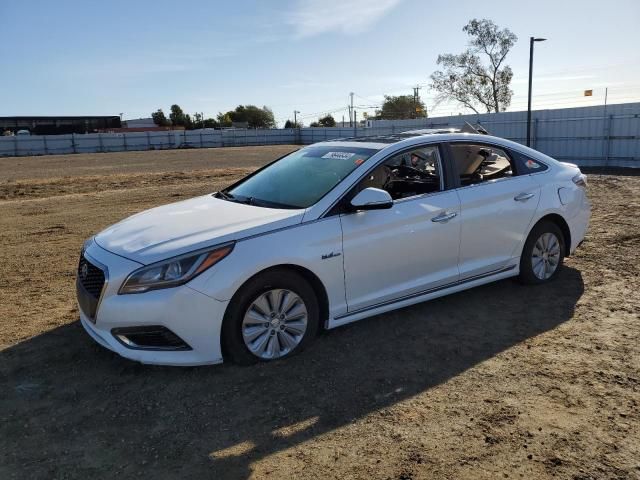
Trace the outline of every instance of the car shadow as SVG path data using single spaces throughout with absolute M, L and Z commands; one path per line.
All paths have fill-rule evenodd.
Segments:
M 307 351 L 291 359 L 248 367 L 228 365 L 184 369 L 146 366 L 125 360 L 93 343 L 76 321 L 0 351 L 0 443 L 5 473 L 28 477 L 93 477 L 144 474 L 160 478 L 247 478 L 253 462 L 321 435 L 430 389 L 505 350 L 570 320 L 584 288 L 581 272 L 566 266 L 555 283 L 529 288 L 509 279 L 379 316 L 325 333 Z

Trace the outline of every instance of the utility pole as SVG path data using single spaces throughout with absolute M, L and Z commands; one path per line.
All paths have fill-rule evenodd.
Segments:
M 419 90 L 422 88 L 418 85 L 417 86 L 413 87 L 414 95 L 414 112 L 412 113 L 413 117 L 413 118 L 417 117 L 417 113 L 419 98 Z
M 298 128 L 297 119 L 297 114 L 301 113 L 299 112 L 301 111 L 294 110 L 294 128 Z
M 349 109 L 350 127 L 354 126 L 353 125 L 353 119 L 352 121 L 353 113 L 353 102 L 354 92 L 350 92 L 350 104 Z
M 531 143 L 531 117 L 532 83 L 532 70 L 533 64 L 534 42 L 538 42 L 545 41 L 545 38 L 540 38 L 530 37 L 530 48 L 529 71 L 528 96 L 527 125 L 526 146 L 530 147 Z M 496 108 L 498 107 L 496 104 Z

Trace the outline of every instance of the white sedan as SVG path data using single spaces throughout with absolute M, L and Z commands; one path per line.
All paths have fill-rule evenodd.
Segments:
M 124 357 L 150 364 L 181 365 L 215 364 L 227 359 L 243 364 L 277 359 L 296 354 L 312 342 L 319 331 L 515 275 L 528 285 L 549 282 L 558 276 L 564 257 L 572 253 L 583 240 L 590 216 L 585 177 L 575 165 L 562 163 L 536 151 L 504 139 L 480 134 L 423 132 L 388 136 L 328 141 L 304 147 L 264 167 L 219 192 L 144 211 L 106 229 L 86 242 L 81 253 L 76 284 L 82 325 L 98 343 Z

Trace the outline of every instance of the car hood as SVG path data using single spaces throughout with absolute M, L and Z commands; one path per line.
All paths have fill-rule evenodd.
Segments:
M 103 230 L 94 238 L 97 244 L 108 251 L 143 264 L 148 264 L 198 249 L 297 224 L 302 221 L 304 210 L 266 208 L 227 201 L 207 195 L 143 211 Z

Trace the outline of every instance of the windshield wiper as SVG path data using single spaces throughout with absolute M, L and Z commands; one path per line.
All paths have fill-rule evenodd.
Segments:
M 281 203 L 264 200 L 249 196 L 236 196 L 230 193 L 221 191 L 215 193 L 215 197 L 223 199 L 228 201 L 250 205 L 270 208 L 291 209 L 296 209 L 301 208 L 294 205 L 283 204 Z
M 242 203 L 246 204 L 251 205 L 254 197 L 238 196 L 234 195 L 230 193 L 222 191 L 217 191 L 214 196 L 217 198 L 220 198 L 229 201 L 238 203 Z
M 214 196 L 217 198 L 219 198 L 230 201 L 235 201 L 235 198 L 233 194 L 227 193 L 223 191 L 217 191 Z
M 250 204 L 252 205 L 270 208 L 285 209 L 299 209 L 300 207 L 293 205 L 286 204 L 265 200 L 259 199 L 253 198 L 255 197 L 250 197 Z

